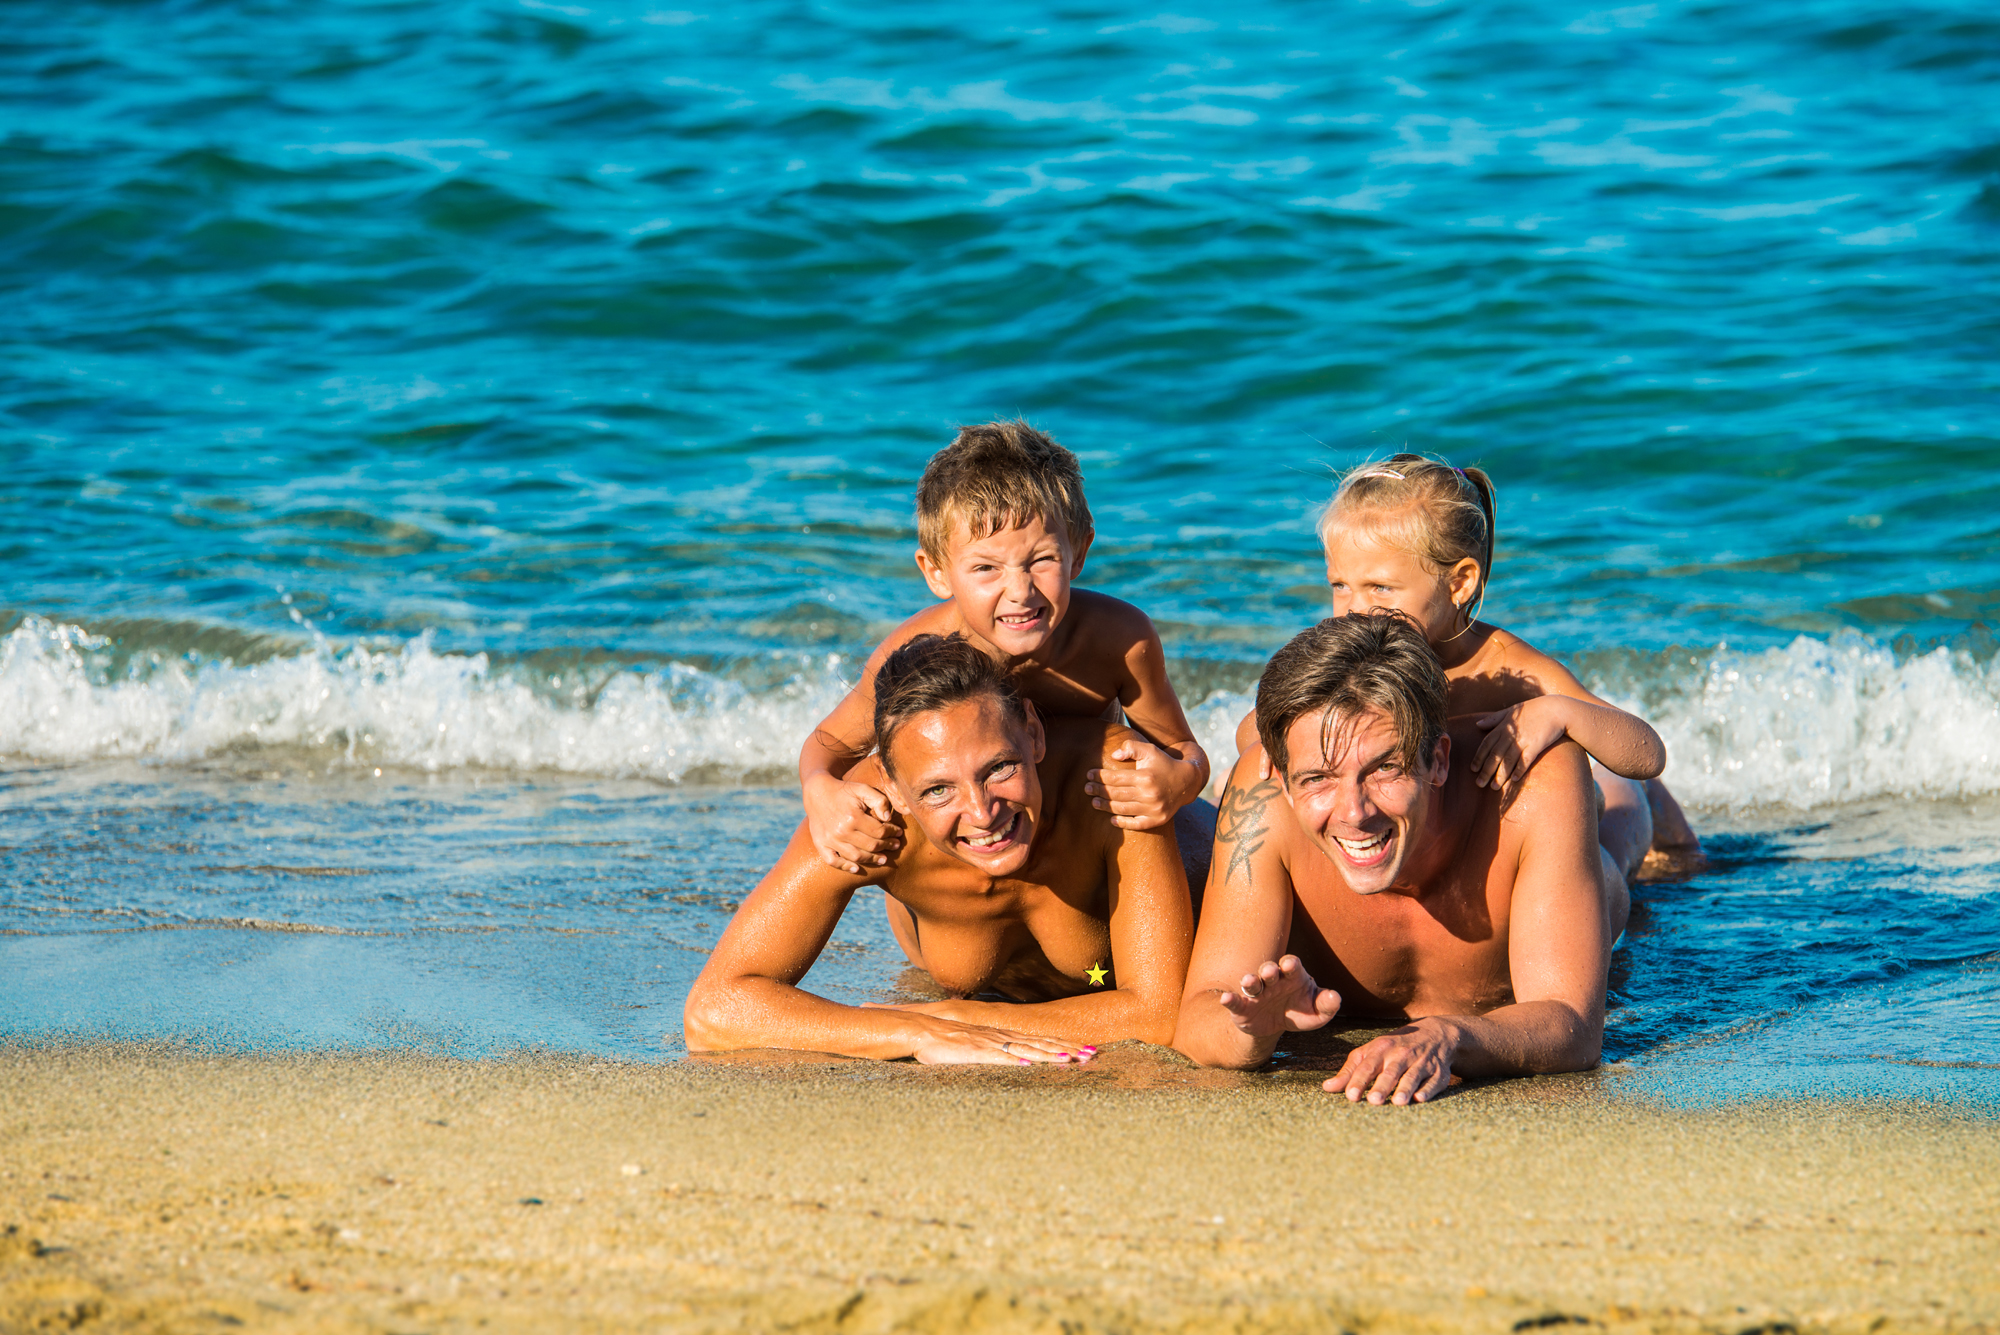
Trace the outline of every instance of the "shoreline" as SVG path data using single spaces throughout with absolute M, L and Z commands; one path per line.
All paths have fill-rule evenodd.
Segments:
M 1621 1093 L 1616 1073 L 1480 1083 L 1420 1109 L 1359 1108 L 1319 1092 L 1316 1071 L 1258 1077 L 1198 1070 L 1161 1050 L 1121 1044 L 1084 1069 L 928 1068 L 786 1053 L 650 1065 L 545 1055 L 482 1062 L 378 1053 L 241 1055 L 133 1044 L 0 1045 L 0 1330 L 414 1330 L 552 1328 L 716 1330 L 1501 1331 L 1573 1324 L 1636 1332 L 2000 1330 L 2000 1126 L 1988 1110 L 1906 1102 L 1783 1102 L 1684 1111 Z

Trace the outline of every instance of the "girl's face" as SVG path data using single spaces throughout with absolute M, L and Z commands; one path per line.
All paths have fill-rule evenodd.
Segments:
M 1384 544 L 1364 528 L 1349 525 L 1330 531 L 1325 547 L 1326 569 L 1334 616 L 1393 609 L 1415 620 L 1434 647 L 1461 632 L 1467 623 L 1459 606 L 1469 604 L 1477 585 L 1478 563 L 1466 557 L 1444 574 L 1435 573 L 1414 555 Z

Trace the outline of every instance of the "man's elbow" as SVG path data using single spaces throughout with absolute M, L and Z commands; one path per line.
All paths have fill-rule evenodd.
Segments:
M 715 987 L 698 984 L 690 993 L 683 1012 L 683 1029 L 685 1045 L 690 1052 L 726 1051 L 744 1046 L 730 1021 L 729 1009 Z
M 1541 1060 L 1530 1063 L 1532 1074 L 1557 1074 L 1591 1070 L 1600 1063 L 1602 1054 L 1603 1027 L 1601 1021 L 1595 1022 L 1580 1014 L 1570 1012 L 1559 1035 L 1545 1049 Z
M 1218 1032 L 1211 1017 L 1198 1013 L 1213 1008 L 1219 1010 L 1212 992 L 1191 999 L 1183 1007 L 1171 1037 L 1171 1047 L 1198 1065 L 1209 1069 L 1249 1070 L 1261 1065 L 1264 1059 L 1240 1042 L 1229 1043 L 1230 1034 Z

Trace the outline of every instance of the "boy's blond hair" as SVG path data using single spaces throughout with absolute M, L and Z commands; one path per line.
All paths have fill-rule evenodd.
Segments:
M 961 522 L 974 540 L 1042 518 L 1065 527 L 1073 550 L 1079 550 L 1094 531 L 1076 456 L 1022 419 L 961 426 L 954 442 L 931 457 L 917 489 L 918 536 L 921 548 L 940 568 L 947 563 L 950 540 Z
M 1317 530 L 1323 546 L 1335 527 L 1350 524 L 1364 528 L 1390 547 L 1409 553 L 1439 575 L 1467 557 L 1478 563 L 1480 576 L 1476 597 L 1467 600 L 1471 618 L 1485 597 L 1492 570 L 1495 530 L 1495 494 L 1490 478 L 1478 468 L 1462 469 L 1415 454 L 1398 453 L 1385 462 L 1362 464 L 1346 473 L 1320 519 Z

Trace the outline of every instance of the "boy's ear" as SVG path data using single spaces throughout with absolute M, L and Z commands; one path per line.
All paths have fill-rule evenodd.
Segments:
M 946 577 L 944 569 L 934 562 L 927 552 L 920 548 L 914 554 L 914 559 L 928 586 L 935 596 L 941 599 L 947 599 L 953 597 L 953 591 Z
M 1080 577 L 1088 551 L 1094 540 L 1094 529 L 1085 533 L 1072 554 L 1069 579 L 1073 582 Z

